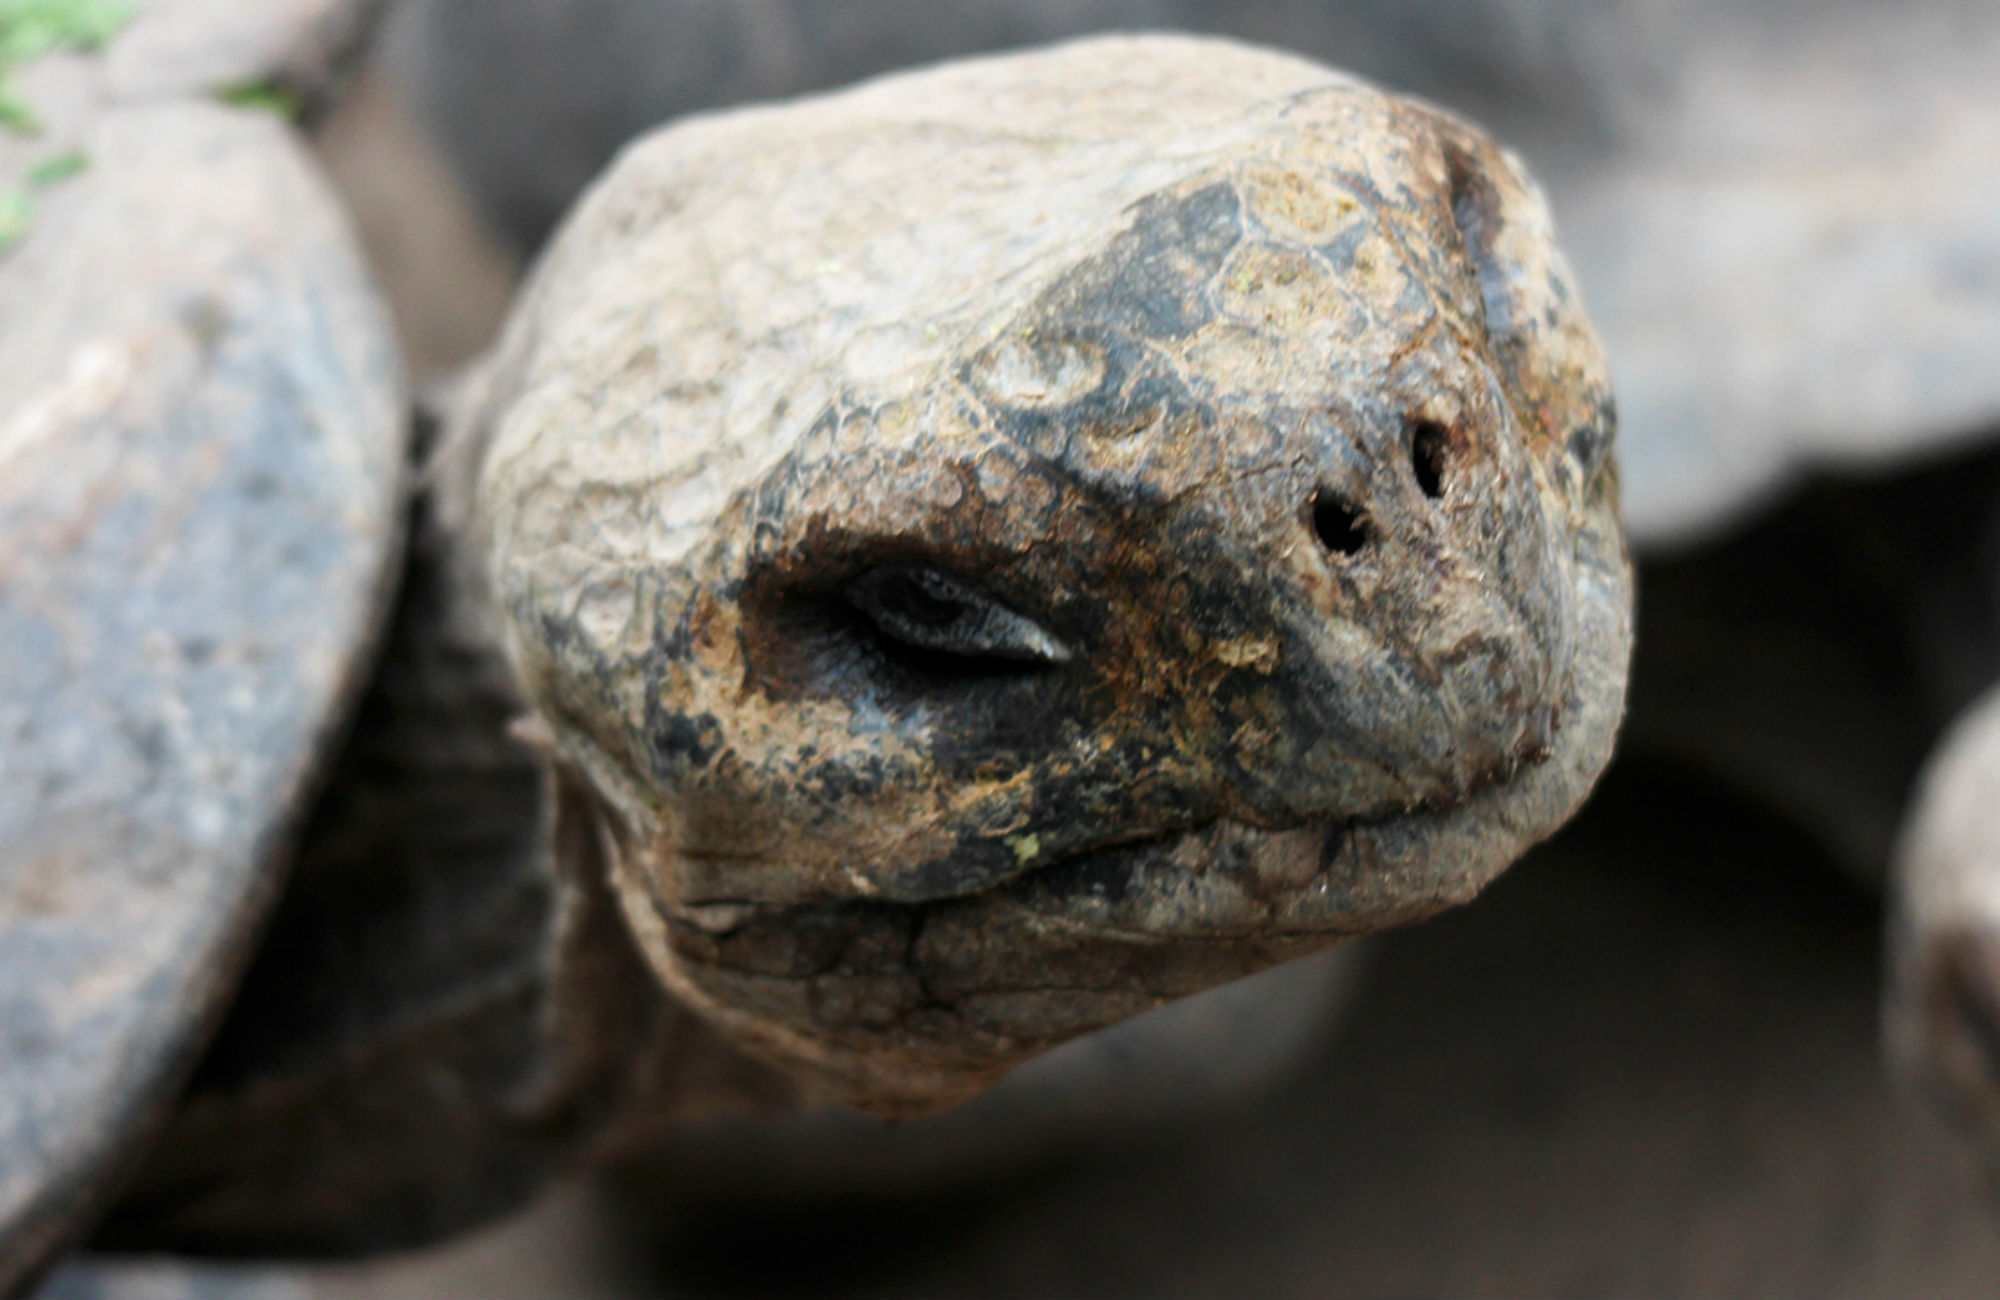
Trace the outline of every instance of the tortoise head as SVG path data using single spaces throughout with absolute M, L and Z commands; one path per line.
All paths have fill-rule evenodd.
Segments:
M 773 125 L 681 127 L 629 156 L 563 236 L 510 332 L 483 416 L 481 502 L 508 644 L 532 704 L 598 794 L 625 911 L 662 978 L 726 1029 L 852 1104 L 900 1114 L 961 1100 L 1028 1055 L 1174 997 L 1465 899 L 1575 809 L 1610 751 L 1629 649 L 1629 574 L 1617 523 L 1605 367 L 1552 247 L 1544 208 L 1510 159 L 1454 120 L 1292 61 L 1224 45 L 1230 60 L 1262 60 L 1302 83 L 1284 95 L 1246 93 L 1153 153 L 1105 134 L 1094 157 L 1015 161 L 1004 131 L 952 146 L 984 159 L 901 164 L 901 193 L 869 173 L 890 82 L 827 104 L 861 104 L 869 141 L 843 140 L 823 107 L 808 146 L 766 164 L 808 172 L 831 154 L 853 177 L 838 202 L 777 201 L 714 160 L 746 157 L 742 128 L 795 140 Z M 1051 232 L 1007 213 L 1044 167 Z M 957 69 L 998 79 L 1086 47 Z M 1191 41 L 1095 44 L 1180 54 Z M 1124 177 L 1078 177 L 1124 159 Z

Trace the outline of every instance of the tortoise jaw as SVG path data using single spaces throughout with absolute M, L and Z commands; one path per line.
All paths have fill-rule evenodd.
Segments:
M 963 840 L 957 851 L 886 871 L 849 875 L 846 889 L 787 897 L 780 891 L 756 895 L 735 890 L 675 898 L 666 886 L 654 887 L 654 906 L 675 920 L 722 938 L 759 915 L 857 902 L 920 906 L 993 894 L 1023 882 L 1092 881 L 1088 888 L 1101 892 L 1108 888 L 1106 872 L 1137 855 L 1167 853 L 1220 827 L 1263 836 L 1299 831 L 1342 836 L 1355 828 L 1387 825 L 1405 817 L 1450 812 L 1490 787 L 1502 787 L 1551 755 L 1548 738 L 1528 735 L 1506 756 L 1469 774 L 1460 784 L 1383 807 L 1333 813 L 1316 810 L 1312 799 L 1301 800 L 1302 806 L 1257 807 L 1224 797 L 1223 811 L 1173 824 L 1129 828 L 1046 851 L 1048 831 Z M 674 848 L 670 855 L 700 862 L 704 869 L 694 880 L 710 885 L 737 879 L 784 877 L 783 860 L 764 855 L 752 857 Z M 794 879 L 825 879 L 827 872 L 798 870 Z
M 1299 816 L 1275 825 L 1227 815 L 1213 816 L 1176 829 L 1127 831 L 1038 860 L 1030 853 L 1008 851 L 1005 869 L 972 871 L 950 858 L 927 861 L 890 887 L 834 896 L 786 900 L 731 894 L 673 900 L 657 887 L 650 890 L 653 906 L 669 925 L 689 925 L 716 940 L 726 940 L 757 920 L 809 914 L 850 903 L 922 907 L 1019 891 L 1116 903 L 1130 892 L 1140 864 L 1161 863 L 1195 881 L 1214 871 L 1235 872 L 1250 895 L 1273 898 L 1325 869 L 1356 830 L 1386 827 L 1408 818 L 1449 813 L 1489 787 L 1502 786 L 1550 756 L 1546 746 L 1535 745 L 1480 774 L 1461 789 L 1389 811 L 1338 816 Z M 1298 837 L 1321 840 L 1320 856 L 1310 864 L 1293 852 L 1263 853 L 1242 848 L 1247 839 L 1267 845 L 1290 844 Z M 909 882 L 931 879 L 950 882 L 937 889 L 912 888 Z M 760 857 L 753 864 L 767 870 L 772 863 Z M 1332 933 L 1348 934 L 1348 927 L 1333 925 Z M 702 854 L 711 867 L 717 856 Z
M 1316 871 L 1327 847 L 1344 841 L 1343 828 L 1328 824 L 1270 833 L 1218 820 L 1191 830 L 1073 853 L 976 893 L 915 903 L 851 899 L 785 904 L 710 899 L 678 906 L 652 895 L 639 915 L 629 888 L 619 890 L 659 972 L 674 991 L 818 1094 L 867 1113 L 902 1117 L 930 1113 L 968 1100 L 1028 1057 L 1161 1004 L 1329 945 L 1353 931 L 1339 926 L 1270 934 L 1256 898 L 1276 899 Z M 1228 885 L 1201 900 L 1185 924 L 1170 923 L 1184 905 L 1177 879 L 1193 875 Z
M 656 964 L 675 991 L 820 1095 L 871 1114 L 914 1117 L 965 1102 L 1031 1056 L 1154 1007 L 1319 950 L 1353 936 L 1428 916 L 1473 891 L 1400 877 L 1385 888 L 1375 877 L 1381 861 L 1374 844 L 1410 841 L 1417 823 L 1455 817 L 1463 803 L 1376 818 L 1315 821 L 1276 832 L 1221 818 L 1193 829 L 1074 852 L 975 893 L 915 903 L 849 899 L 784 905 L 712 898 L 678 905 L 651 896 L 646 909 Z

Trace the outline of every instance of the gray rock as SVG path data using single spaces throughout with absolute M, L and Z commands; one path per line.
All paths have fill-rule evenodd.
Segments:
M 363 40 L 385 0 L 148 0 L 104 52 L 103 72 L 112 97 L 123 100 L 196 96 L 266 82 L 308 98 L 324 92 Z
M 165 102 L 106 111 L 75 132 L 89 169 L 46 192 L 29 237 L 0 262 L 0 606 L 0 737 L 7 773 L 0 785 L 0 1128 L 0 1289 L 14 1284 L 103 1198 L 127 1150 L 155 1127 L 233 988 L 255 926 L 281 879 L 269 865 L 303 810 L 315 766 L 363 669 L 393 557 L 405 433 L 397 365 L 383 314 L 332 199 L 288 129 L 274 117 L 206 104 Z

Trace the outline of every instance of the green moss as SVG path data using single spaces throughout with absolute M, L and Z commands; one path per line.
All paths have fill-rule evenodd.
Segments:
M 62 50 L 85 52 L 101 49 L 131 18 L 137 10 L 136 0 L 0 0 L 0 129 L 31 136 L 39 132 L 39 122 L 31 106 L 12 81 L 12 74 L 21 66 L 51 52 Z M 0 254 L 24 239 L 33 218 L 38 191 L 80 173 L 87 165 L 86 155 L 74 151 L 44 158 L 32 166 L 21 184 L 0 189 Z
M 0 58 L 12 63 L 22 63 L 59 48 L 89 50 L 100 48 L 130 20 L 137 5 L 131 0 L 0 0 Z
M 88 156 L 79 149 L 66 152 L 41 159 L 32 166 L 27 174 L 29 187 L 39 189 L 73 177 L 85 171 L 89 164 Z
M 297 96 L 272 82 L 259 80 L 221 88 L 214 93 L 223 102 L 235 107 L 273 113 L 289 121 L 298 121 L 303 107 Z
M 4 69 L 0 69 L 0 128 L 10 129 L 20 133 L 31 134 L 36 130 L 36 120 L 25 100 L 4 81 Z
M 26 236 L 32 223 L 38 192 L 75 176 L 88 169 L 88 157 L 82 151 L 70 151 L 42 159 L 30 167 L 24 184 L 0 190 L 0 254 L 4 254 Z
M 32 109 L 11 83 L 11 73 L 18 67 L 55 50 L 91 51 L 102 47 L 136 12 L 136 0 L 0 0 L 0 126 L 30 135 L 38 129 Z
M 32 190 L 24 186 L 0 189 L 0 254 L 5 252 L 25 237 L 32 220 L 34 206 Z

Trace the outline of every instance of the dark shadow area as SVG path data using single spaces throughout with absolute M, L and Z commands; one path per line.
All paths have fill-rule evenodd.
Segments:
M 1842 863 L 1863 878 L 1880 878 L 1917 771 L 1947 725 L 1995 680 L 2000 649 L 2000 456 L 1981 448 L 1926 456 L 1899 471 L 1817 476 L 1753 522 L 1717 542 L 1646 560 L 1640 568 L 1640 634 L 1633 674 L 1626 745 L 1696 760 L 1809 828 Z

